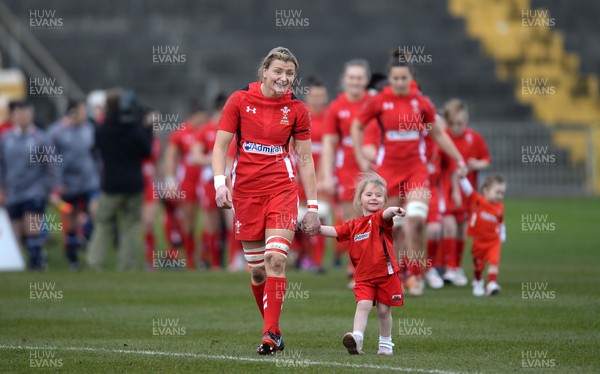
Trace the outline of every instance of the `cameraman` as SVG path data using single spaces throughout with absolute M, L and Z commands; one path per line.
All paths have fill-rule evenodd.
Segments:
M 113 89 L 107 93 L 106 122 L 97 128 L 95 140 L 102 164 L 101 175 L 101 191 L 95 229 L 93 233 L 87 259 L 89 267 L 93 270 L 104 270 L 106 263 L 106 250 L 115 240 L 114 224 L 119 226 L 118 258 L 117 270 L 133 270 L 137 268 L 142 248 L 141 212 L 144 183 L 142 173 L 142 161 L 150 156 L 152 136 L 151 127 L 145 127 L 142 123 L 142 114 L 133 92 L 120 89 Z

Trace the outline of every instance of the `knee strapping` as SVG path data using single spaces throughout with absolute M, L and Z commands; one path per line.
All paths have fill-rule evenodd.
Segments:
M 265 254 L 271 254 L 276 253 L 282 255 L 286 258 L 289 251 L 291 243 L 289 240 L 284 237 L 275 235 L 268 237 L 266 241 Z
M 244 256 L 247 262 L 250 267 L 260 267 L 264 266 L 265 248 L 264 246 L 257 248 L 249 249 L 243 248 Z

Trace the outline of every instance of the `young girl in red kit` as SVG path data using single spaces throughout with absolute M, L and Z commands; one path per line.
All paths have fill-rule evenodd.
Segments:
M 321 226 L 320 234 L 329 237 L 333 237 L 340 241 L 348 240 L 350 244 L 350 254 L 351 260 L 356 269 L 354 274 L 356 283 L 354 288 L 357 304 L 353 331 L 345 334 L 342 341 L 350 354 L 357 354 L 362 353 L 364 334 L 371 308 L 377 306 L 380 329 L 379 346 L 378 354 L 387 355 L 392 355 L 394 345 L 391 339 L 392 318 L 391 313 L 391 306 L 403 306 L 403 299 L 401 283 L 399 277 L 399 267 L 393 251 L 393 244 L 392 233 L 394 216 L 404 217 L 406 211 L 399 207 L 390 207 L 382 209 L 387 200 L 387 188 L 385 180 L 377 174 L 370 172 L 363 174 L 357 185 L 354 197 L 354 203 L 357 209 L 362 210 L 362 217 L 356 218 L 337 226 Z
M 460 183 L 461 187 L 468 199 L 470 218 L 468 222 L 467 235 L 473 238 L 472 250 L 474 269 L 473 296 L 492 296 L 498 294 L 501 289 L 497 282 L 501 244 L 505 241 L 504 210 L 503 201 L 506 189 L 506 184 L 502 176 L 496 175 L 485 177 L 482 187 L 482 195 L 476 192 L 467 178 L 461 178 Z M 482 278 L 482 274 L 486 263 L 488 263 L 488 283 L 484 290 L 484 282 Z

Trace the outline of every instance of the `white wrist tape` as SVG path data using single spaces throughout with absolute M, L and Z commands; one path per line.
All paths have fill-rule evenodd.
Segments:
M 224 175 L 215 175 L 213 178 L 214 182 L 214 186 L 215 190 L 222 186 L 226 184 L 226 176 Z
M 318 201 L 316 200 L 307 200 L 307 212 L 319 213 L 318 212 Z

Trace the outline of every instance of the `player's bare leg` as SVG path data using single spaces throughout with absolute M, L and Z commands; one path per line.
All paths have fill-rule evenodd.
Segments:
M 392 307 L 381 303 L 377 303 L 377 308 L 379 323 L 380 334 L 379 339 L 379 348 L 377 354 L 382 355 L 393 355 L 393 345 L 391 336 L 392 324 L 392 312 L 391 314 Z
M 368 317 L 373 305 L 373 301 L 369 300 L 359 300 L 357 304 L 354 320 L 353 331 L 345 334 L 343 338 L 343 343 L 350 354 L 358 354 L 363 353 L 362 350 L 364 335 L 368 321 Z
M 227 235 L 228 248 L 229 268 L 230 271 L 240 271 L 245 269 L 246 267 L 243 256 L 243 246 L 240 241 L 235 239 L 234 230 L 234 224 L 232 210 L 227 209 L 221 211 L 224 220 L 226 225 Z

